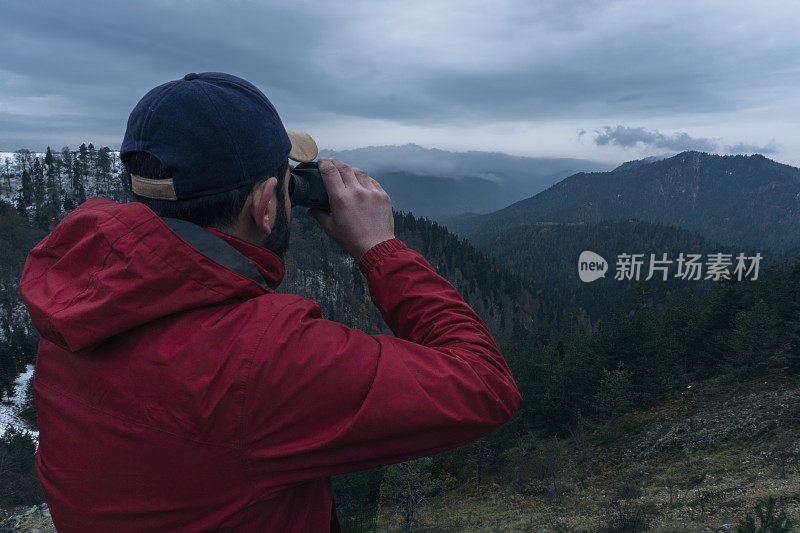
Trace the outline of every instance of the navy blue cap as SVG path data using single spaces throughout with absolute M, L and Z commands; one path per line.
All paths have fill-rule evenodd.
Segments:
M 190 74 L 152 89 L 138 103 L 130 114 L 120 153 L 122 159 L 130 152 L 146 152 L 157 158 L 172 174 L 172 180 L 154 180 L 132 175 L 130 185 L 133 192 L 146 197 L 174 200 L 195 198 L 224 192 L 265 179 L 289 157 L 297 161 L 312 161 L 317 155 L 317 146 L 308 134 L 285 129 L 275 108 L 260 90 L 245 80 L 225 73 L 207 72 Z

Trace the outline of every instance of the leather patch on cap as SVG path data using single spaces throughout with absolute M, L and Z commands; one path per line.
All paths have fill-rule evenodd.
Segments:
M 172 179 L 152 179 L 144 178 L 138 175 L 131 174 L 131 186 L 132 192 L 140 196 L 156 199 L 173 200 L 177 200 L 177 196 L 174 187 Z

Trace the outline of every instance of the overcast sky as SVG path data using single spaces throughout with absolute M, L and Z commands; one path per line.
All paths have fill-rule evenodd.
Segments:
M 493 150 L 519 155 L 576 157 L 615 162 L 691 149 L 720 153 L 761 153 L 782 162 L 800 166 L 800 59 L 800 2 L 619 1 L 549 2 L 498 0 L 487 2 L 422 0 L 331 2 L 182 1 L 90 2 L 7 0 L 0 3 L 0 150 L 70 146 L 86 142 L 119 148 L 129 111 L 150 88 L 190 72 L 221 71 L 244 77 L 259 86 L 276 106 L 287 128 L 308 130 L 323 148 L 341 149 L 372 145 L 413 143 L 451 150 Z

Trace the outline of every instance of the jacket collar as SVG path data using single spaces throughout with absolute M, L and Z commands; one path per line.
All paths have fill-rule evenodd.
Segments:
M 205 228 L 210 232 L 220 238 L 233 247 L 250 261 L 256 267 L 258 272 L 270 289 L 276 289 L 280 284 L 285 274 L 285 266 L 281 258 L 271 251 L 235 236 L 213 228 Z
M 225 232 L 212 228 L 203 228 L 193 223 L 177 219 L 162 217 L 163 221 L 181 238 L 198 251 L 221 265 L 257 283 L 266 290 L 275 289 L 281 282 L 285 273 L 285 266 L 279 257 L 270 251 Z

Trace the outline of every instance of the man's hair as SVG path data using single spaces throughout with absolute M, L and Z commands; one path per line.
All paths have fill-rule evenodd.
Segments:
M 133 200 L 144 204 L 161 217 L 174 218 L 188 221 L 203 227 L 211 227 L 223 230 L 235 224 L 245 204 L 247 198 L 257 182 L 221 193 L 186 200 L 165 200 L 148 198 L 131 193 Z M 171 179 L 171 172 L 163 166 L 159 159 L 149 153 L 141 152 L 132 152 L 124 156 L 122 161 L 125 169 L 125 176 L 129 181 L 131 173 L 149 179 Z M 264 180 L 273 176 L 278 178 L 277 197 L 280 202 L 284 201 L 283 191 L 285 175 L 289 164 L 287 159 L 279 168 L 266 174 Z

